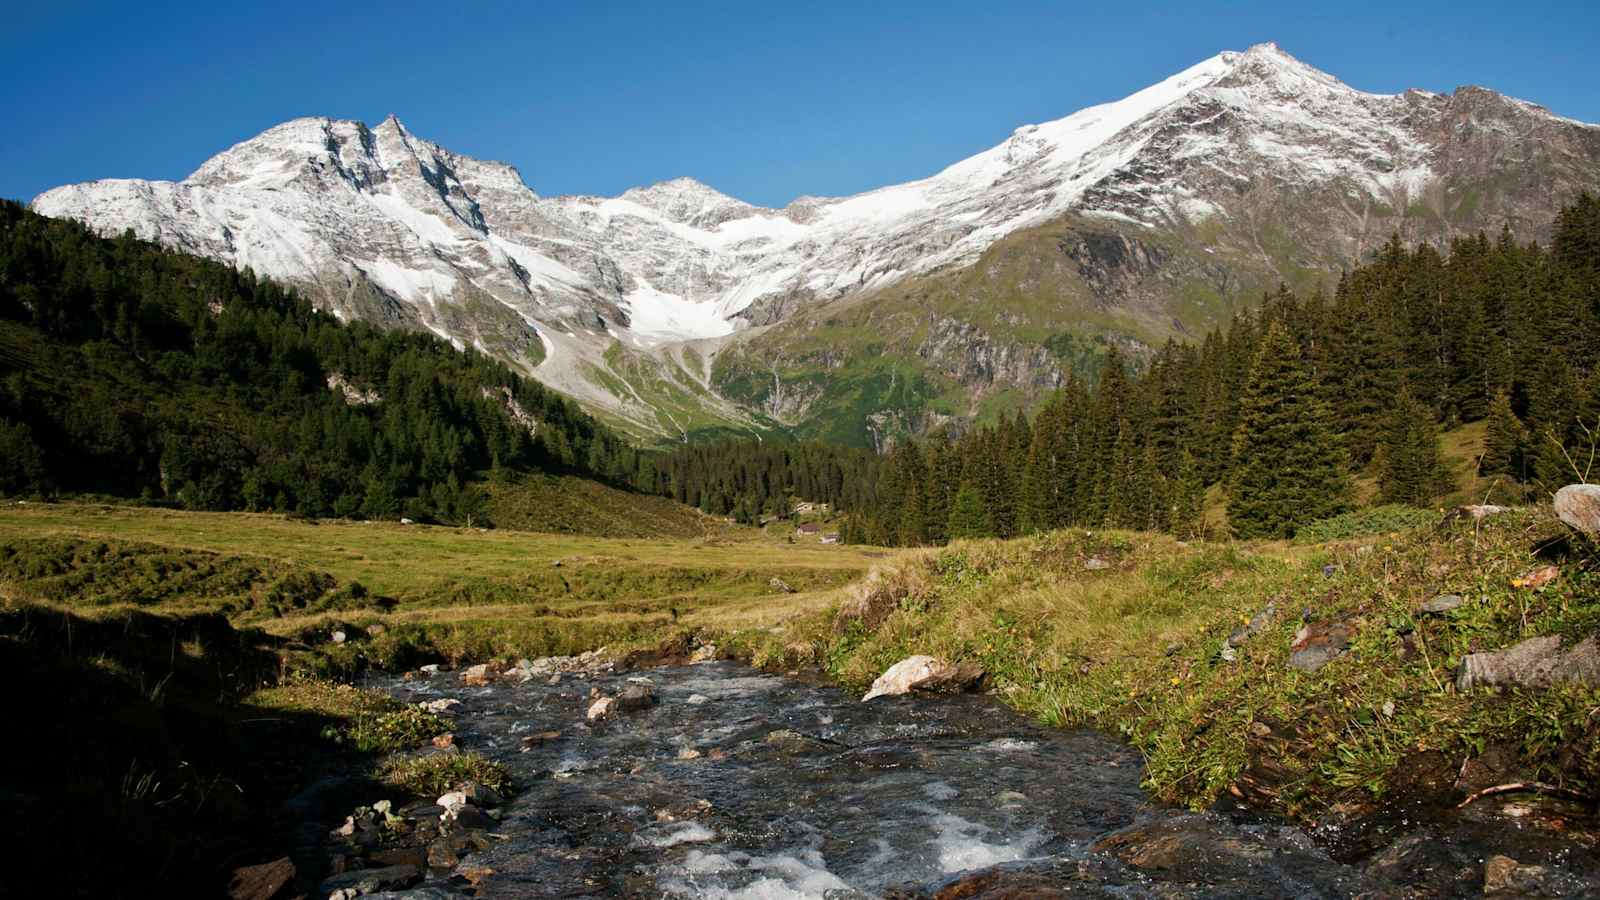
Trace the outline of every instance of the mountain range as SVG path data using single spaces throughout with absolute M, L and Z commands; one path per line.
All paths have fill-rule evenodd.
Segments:
M 1581 191 L 1600 189 L 1600 127 L 1560 117 L 1539 106 L 1476 87 L 1382 95 L 1361 92 L 1267 44 L 1217 55 L 1126 98 L 1017 130 L 1003 143 L 924 179 L 842 198 L 802 197 L 779 210 L 749 205 L 686 177 L 606 197 L 538 195 L 512 165 L 465 157 L 415 135 L 394 115 L 375 126 L 324 118 L 293 119 L 219 153 L 182 181 L 103 180 L 59 187 L 34 198 L 34 209 L 240 266 L 294 285 L 338 316 L 433 332 L 459 347 L 473 346 L 521 368 L 645 441 L 724 432 L 779 431 L 880 447 L 892 435 L 1027 405 L 1075 371 L 1091 372 L 1109 345 L 1138 353 L 1172 336 L 1197 338 L 1281 283 L 1301 292 L 1332 288 L 1340 270 L 1373 255 L 1393 234 L 1413 243 L 1511 227 L 1521 239 L 1547 239 L 1553 212 Z

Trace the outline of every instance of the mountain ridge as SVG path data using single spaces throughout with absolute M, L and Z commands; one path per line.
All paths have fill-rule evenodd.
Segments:
M 692 427 L 666 408 L 684 404 L 702 425 L 761 430 L 781 426 L 761 405 L 720 396 L 728 375 L 699 378 L 682 363 L 685 346 L 713 368 L 721 352 L 830 303 L 976 265 L 1001 239 L 1072 215 L 1139 252 L 1146 237 L 1176 235 L 1188 256 L 1248 251 L 1247 266 L 1292 282 L 1294 269 L 1329 271 L 1360 256 L 1402 224 L 1418 240 L 1509 224 L 1538 234 L 1565 188 L 1593 185 L 1600 129 L 1482 89 L 1365 94 L 1267 44 L 1219 54 L 1127 97 L 1013 131 L 1006 141 L 921 179 L 843 197 L 799 197 L 780 210 L 754 206 L 686 176 L 631 189 L 616 197 L 540 196 L 511 164 L 465 157 L 412 134 L 394 114 L 377 125 L 313 117 L 291 120 L 222 151 L 181 182 L 102 181 L 59 187 L 34 199 L 39 212 L 82 218 L 101 231 L 124 230 L 295 283 L 337 315 L 432 331 L 460 347 L 476 345 L 645 433 L 687 435 Z M 1147 274 L 1107 293 L 1109 305 L 1153 311 L 1175 296 L 1158 260 Z M 1143 321 L 1122 330 L 1137 340 L 1160 339 L 1162 328 Z

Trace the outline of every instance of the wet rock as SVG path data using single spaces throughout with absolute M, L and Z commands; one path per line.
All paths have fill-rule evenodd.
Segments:
M 615 698 L 616 706 L 620 712 L 633 712 L 647 709 L 656 703 L 656 699 L 652 686 L 648 684 L 629 684 Z
M 469 686 L 484 686 L 490 684 L 494 677 L 488 664 L 477 664 L 462 671 L 459 676 L 462 683 Z
M 466 792 L 457 790 L 446 793 L 437 798 L 436 804 L 448 813 L 453 812 L 468 804 Z
M 501 805 L 504 801 L 501 795 L 492 789 L 475 781 L 470 781 L 463 785 L 461 791 L 470 803 L 482 807 L 492 807 Z
M 697 749 L 690 747 L 684 747 L 679 749 L 675 757 L 679 760 L 686 761 L 698 759 L 702 757 L 702 752 Z
M 602 696 L 595 700 L 587 709 L 586 718 L 589 722 L 596 722 L 611 716 L 615 710 L 616 702 L 614 698 Z
M 228 897 L 232 900 L 272 900 L 295 878 L 296 868 L 288 856 L 271 862 L 234 869 L 228 888 Z
M 1464 601 L 1460 594 L 1445 594 L 1433 598 L 1421 604 L 1420 611 L 1427 614 L 1441 614 L 1459 608 Z
M 690 705 L 701 705 L 709 702 L 711 700 L 704 695 L 696 693 L 687 698 L 686 703 Z
M 1513 744 L 1501 742 L 1487 746 L 1482 753 L 1463 762 L 1455 772 L 1454 790 L 1464 793 L 1472 793 L 1496 785 L 1525 780 L 1529 774 L 1524 767 L 1517 747 Z
M 1526 895 L 1539 893 L 1548 872 L 1543 866 L 1525 866 L 1509 856 L 1494 855 L 1485 862 L 1483 889 L 1485 895 Z
M 769 582 L 769 586 L 773 589 L 781 593 L 788 594 L 796 593 L 796 589 L 780 578 L 773 576 Z
M 454 708 L 461 705 L 460 701 L 452 698 L 441 698 L 436 700 L 420 702 L 418 706 L 425 711 L 436 714 L 443 714 L 451 712 Z
M 432 740 L 432 745 L 438 749 L 444 749 L 452 747 L 455 745 L 454 733 L 447 733 L 435 736 Z
M 478 886 L 495 873 L 495 870 L 486 866 L 459 867 L 454 876 L 473 886 Z
M 527 752 L 546 743 L 560 738 L 561 732 L 552 730 L 522 736 L 520 740 L 522 752 Z
M 324 897 L 342 892 L 341 897 L 352 897 L 384 891 L 403 890 L 416 884 L 422 880 L 422 872 L 417 866 L 401 865 L 352 871 L 333 876 L 323 881 L 318 889 Z
M 922 890 L 912 887 L 893 888 L 885 894 L 886 900 L 1061 900 L 1070 896 L 1060 885 L 1060 877 L 1042 873 L 1004 868 L 993 868 L 980 871 L 962 874 L 929 890 Z
M 1227 646 L 1236 648 L 1242 645 L 1276 620 L 1277 614 L 1276 604 L 1269 602 L 1266 607 L 1257 613 L 1233 632 L 1227 640 Z
M 402 866 L 412 866 L 420 869 L 428 865 L 428 855 L 426 849 L 422 847 L 403 847 L 376 851 L 368 855 L 367 860 L 381 867 Z
M 1592 535 L 1600 532 L 1600 485 L 1588 484 L 1571 484 L 1558 490 L 1553 501 L 1553 509 L 1560 521 L 1581 532 Z
M 1527 639 L 1509 648 L 1491 652 L 1469 654 L 1461 660 L 1456 682 L 1458 690 L 1467 691 L 1480 686 L 1509 686 L 1529 688 L 1546 688 L 1559 683 L 1575 683 L 1591 687 L 1600 686 L 1600 641 L 1593 635 L 1564 651 L 1560 636 L 1549 635 Z
M 1349 645 L 1353 630 L 1348 624 L 1341 622 L 1325 622 L 1304 625 L 1297 633 L 1291 646 L 1289 665 L 1298 670 L 1309 673 L 1315 672 L 1334 659 L 1343 654 Z
M 477 830 L 486 830 L 492 828 L 497 824 L 496 820 L 483 810 L 471 805 L 459 808 L 454 815 L 454 821 L 462 828 Z
M 429 867 L 440 869 L 450 869 L 459 865 L 460 859 L 452 842 L 445 838 L 441 838 L 429 844 L 426 851 L 426 860 Z
M 985 674 L 981 668 L 971 664 L 958 666 L 930 656 L 916 655 L 901 661 L 892 666 L 876 679 L 871 688 L 862 698 L 863 702 L 882 696 L 907 694 L 913 691 L 949 692 L 965 690 L 979 683 Z
M 1112 563 L 1098 557 L 1089 557 L 1083 564 L 1084 569 L 1090 571 L 1097 571 L 1106 570 L 1112 568 Z
M 417 671 L 423 675 L 430 677 L 439 673 L 441 666 L 438 664 L 428 664 L 420 667 Z

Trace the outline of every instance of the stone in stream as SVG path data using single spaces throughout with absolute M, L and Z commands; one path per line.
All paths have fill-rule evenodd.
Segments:
M 1560 521 L 1585 534 L 1593 535 L 1600 532 L 1600 485 L 1588 484 L 1571 484 L 1558 490 L 1553 501 L 1553 509 Z
M 478 664 L 463 670 L 459 676 L 462 683 L 469 686 L 484 686 L 490 684 L 494 677 L 489 668 L 488 664 Z
M 1485 895 L 1509 894 L 1519 896 L 1538 896 L 1543 894 L 1541 890 L 1547 871 L 1543 866 L 1523 866 L 1516 859 L 1503 855 L 1494 855 L 1485 862 L 1483 890 Z
M 290 858 L 285 857 L 271 862 L 238 868 L 233 872 L 228 889 L 229 900 L 270 900 L 295 878 L 296 868 Z
M 420 702 L 418 706 L 425 711 L 430 713 L 439 714 L 449 713 L 456 707 L 461 705 L 460 701 L 453 698 L 441 698 L 436 700 Z
M 1591 687 L 1600 686 L 1600 643 L 1593 634 L 1566 651 L 1562 651 L 1562 639 L 1554 634 L 1526 639 L 1511 647 L 1498 651 L 1469 654 L 1462 659 L 1457 675 L 1457 689 L 1464 692 L 1480 686 L 1509 686 L 1529 688 L 1547 688 L 1559 683 L 1573 683 Z
M 1292 644 L 1289 664 L 1292 668 L 1309 673 L 1315 672 L 1331 661 L 1344 653 L 1349 644 L 1354 629 L 1344 622 L 1325 622 L 1303 625 L 1296 634 Z
M 686 703 L 690 705 L 701 705 L 709 702 L 710 699 L 704 695 L 696 693 L 687 698 Z
M 475 781 L 468 781 L 461 787 L 461 791 L 469 802 L 481 807 L 492 807 L 501 805 L 504 801 L 501 795 L 492 789 Z
M 956 692 L 975 686 L 985 676 L 983 670 L 972 664 L 955 665 L 927 655 L 915 655 L 907 658 L 893 665 L 875 680 L 870 689 L 862 698 L 862 703 L 883 696 L 908 694 L 913 691 Z
M 385 891 L 402 890 L 420 882 L 423 876 L 420 868 L 410 865 L 401 865 L 358 870 L 335 875 L 323 881 L 319 887 L 320 896 L 353 897 Z
M 621 712 L 631 712 L 646 709 L 653 705 L 656 701 L 652 686 L 648 683 L 642 684 L 630 684 L 621 691 L 615 699 L 617 707 Z
M 1464 601 L 1460 594 L 1444 594 L 1424 602 L 1420 608 L 1421 612 L 1429 614 L 1441 614 L 1455 609 L 1461 606 Z
M 605 719 L 613 713 L 616 706 L 616 699 L 603 696 L 594 700 L 587 710 L 586 719 L 590 722 L 595 722 Z
M 468 798 L 464 791 L 457 790 L 446 793 L 437 798 L 436 805 L 444 809 L 447 813 L 456 811 L 467 804 Z

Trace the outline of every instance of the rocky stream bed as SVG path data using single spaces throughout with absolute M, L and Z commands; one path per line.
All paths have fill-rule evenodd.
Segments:
M 558 674 L 543 662 L 487 680 L 452 673 L 371 680 L 401 699 L 445 710 L 455 720 L 454 740 L 508 766 L 519 790 L 510 800 L 482 790 L 400 809 L 368 809 L 332 838 L 369 846 L 350 856 L 349 870 L 323 884 L 323 895 L 429 898 L 455 896 L 760 898 L 1297 897 L 1600 896 L 1600 869 L 1589 841 L 1549 825 L 1560 818 L 1533 814 L 1528 797 L 1478 804 L 1454 815 L 1413 820 L 1401 809 L 1384 817 L 1381 828 L 1329 824 L 1313 831 L 1237 808 L 1195 813 L 1154 806 L 1140 790 L 1140 758 L 1132 749 L 1095 732 L 1044 730 L 986 695 L 896 696 L 864 701 L 816 680 L 768 675 L 727 661 L 613 673 L 604 665 Z M 388 818 L 414 834 L 443 834 L 428 845 L 382 850 L 381 825 Z

